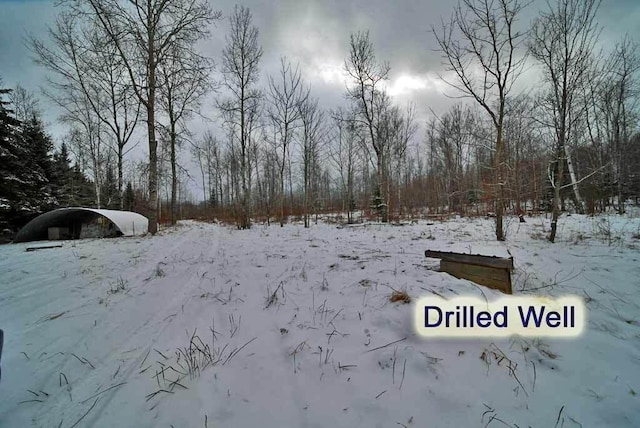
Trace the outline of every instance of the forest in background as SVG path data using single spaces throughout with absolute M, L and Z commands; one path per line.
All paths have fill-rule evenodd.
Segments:
M 356 212 L 384 222 L 433 214 L 496 215 L 496 239 L 504 239 L 502 215 L 545 211 L 552 214 L 551 242 L 560 211 L 594 214 L 610 209 L 625 213 L 625 204 L 636 203 L 640 190 L 640 130 L 638 72 L 640 65 L 638 42 L 631 35 L 604 49 L 599 48 L 598 0 L 557 0 L 529 24 L 519 20 L 524 4 L 515 0 L 462 0 L 443 24 L 433 30 L 439 49 L 446 72 L 441 77 L 462 101 L 420 125 L 416 113 L 431 106 L 397 106 L 385 87 L 392 65 L 377 57 L 368 32 L 353 32 L 343 67 L 348 85 L 342 106 L 322 107 L 294 58 L 282 58 L 280 72 L 264 80 L 259 67 L 263 52 L 250 9 L 238 5 L 227 19 L 203 0 L 147 0 L 130 5 L 118 1 L 75 0 L 64 3 L 46 41 L 31 38 L 28 42 L 37 63 L 50 75 L 43 96 L 62 111 L 59 121 L 69 127 L 67 136 L 55 146 L 44 127 L 38 97 L 22 88 L 0 89 L 0 224 L 14 231 L 38 214 L 57 207 L 80 206 L 134 210 L 148 216 L 152 234 L 158 222 L 174 224 L 180 218 L 218 219 L 248 229 L 254 221 L 286 222 L 290 215 L 301 218 L 307 227 L 315 214 L 341 212 L 345 221 L 354 222 Z M 204 57 L 196 46 L 207 39 L 213 24 L 228 33 L 219 58 Z M 191 122 L 215 115 L 219 127 L 195 136 L 189 131 Z M 128 159 L 129 152 L 141 135 L 146 141 L 146 160 Z M 203 99 L 212 92 L 216 100 L 215 112 L 204 111 Z M 536 68 L 536 81 L 523 81 L 524 69 Z

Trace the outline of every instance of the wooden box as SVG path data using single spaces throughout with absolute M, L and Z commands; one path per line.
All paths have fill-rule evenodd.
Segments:
M 440 259 L 440 271 L 448 273 L 458 278 L 470 280 L 478 284 L 484 285 L 490 288 L 499 290 L 507 294 L 512 294 L 511 272 L 514 268 L 513 263 L 513 257 L 506 258 L 491 256 L 458 253 L 427 250 L 424 256 Z

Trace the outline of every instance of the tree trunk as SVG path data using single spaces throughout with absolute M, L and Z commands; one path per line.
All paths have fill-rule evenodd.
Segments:
M 155 120 L 153 108 L 151 105 L 147 108 L 147 116 L 149 140 L 149 200 L 148 204 L 149 208 L 149 232 L 154 235 L 157 231 L 157 227 L 158 213 L 157 209 L 158 199 L 158 192 L 157 187 L 158 183 L 157 176 L 157 143 L 155 139 Z
M 502 153 L 503 149 L 502 132 L 502 122 L 500 118 L 500 122 L 497 128 L 495 168 L 496 168 L 495 176 L 496 182 L 496 195 L 495 199 L 496 207 L 496 229 L 495 227 L 496 239 L 499 241 L 504 241 L 503 218 L 503 208 L 504 186 L 504 180 L 502 168 Z
M 101 195 L 100 180 L 96 178 L 94 183 L 94 187 L 96 195 L 96 199 L 95 199 L 97 207 L 99 210 L 101 207 Z
M 304 169 L 303 173 L 304 177 L 304 187 L 303 204 L 304 226 L 305 228 L 309 228 L 309 220 L 308 199 L 310 176 L 310 158 L 308 146 L 308 141 L 305 141 L 304 149 L 305 153 L 303 153 Z
M 519 176 L 520 176 L 520 171 L 519 167 L 520 155 L 519 144 L 516 144 L 515 150 L 514 173 L 516 205 L 516 215 L 522 215 L 523 213 L 522 205 L 521 184 Z M 526 199 L 524 202 L 526 210 Z
M 560 209 L 560 189 L 562 185 L 564 170 L 564 161 L 563 157 L 564 149 L 564 144 L 561 143 L 561 145 L 558 149 L 557 154 L 557 158 L 558 166 L 556 174 L 554 178 L 554 195 L 552 207 L 552 212 L 551 229 L 549 239 L 551 243 L 555 242 L 557 231 L 557 225 Z
M 584 213 L 584 203 L 582 198 L 579 192 L 578 182 L 571 156 L 569 149 L 565 146 L 565 150 L 564 150 L 567 162 L 568 171 L 570 176 L 572 190 L 573 190 L 576 208 L 577 213 L 582 214 Z
M 384 224 L 388 222 L 388 206 L 387 202 L 385 177 L 384 166 L 384 154 L 380 152 L 377 152 L 377 169 L 376 173 L 377 177 L 377 193 L 379 196 L 381 203 L 384 204 L 382 207 L 376 207 L 376 209 L 382 208 L 381 213 L 381 220 Z
M 248 141 L 246 125 L 245 102 L 245 88 L 241 87 L 240 110 L 240 133 L 241 153 L 240 168 L 241 180 L 240 211 L 239 229 L 250 229 L 250 223 L 248 209 L 248 198 L 247 175 L 247 149 Z
M 151 2 L 148 2 L 147 13 L 147 41 L 148 39 L 147 54 L 148 96 L 146 107 L 149 149 L 149 199 L 148 203 L 149 211 L 149 222 L 148 229 L 151 234 L 157 233 L 158 213 L 158 191 L 157 168 L 157 146 L 155 124 L 155 101 L 156 79 L 155 44 L 154 24 L 152 18 Z
M 172 178 L 171 189 L 171 225 L 175 225 L 177 222 L 177 208 L 176 199 L 178 179 L 177 180 L 176 161 L 176 137 L 175 122 L 172 117 L 170 120 L 170 158 Z
M 288 161 L 288 172 L 287 170 L 288 175 L 289 195 L 289 203 L 292 210 L 293 210 L 294 205 L 293 186 L 292 174 L 291 155 L 289 152 L 287 157 Z
M 118 146 L 118 194 L 120 211 L 124 209 L 124 200 L 122 186 L 123 188 L 123 144 L 119 143 Z
M 348 215 L 347 216 L 348 224 L 353 223 L 352 206 L 353 194 L 353 174 L 352 170 L 351 161 L 349 161 L 348 169 L 347 176 L 348 174 L 347 183 L 347 211 Z
M 280 226 L 283 227 L 285 219 L 284 206 L 285 196 L 284 175 L 285 161 L 283 156 L 282 162 L 282 166 L 280 168 L 280 222 Z M 283 155 L 285 153 L 283 150 Z
M 204 166 L 202 163 L 201 152 L 199 155 L 199 163 L 202 179 L 203 188 L 204 204 L 205 212 L 208 204 L 207 201 L 207 190 L 205 178 L 205 173 Z

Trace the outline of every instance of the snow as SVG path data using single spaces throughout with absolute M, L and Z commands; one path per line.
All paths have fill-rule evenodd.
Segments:
M 263 427 L 475 427 L 561 427 L 640 427 L 640 259 L 639 218 L 630 216 L 562 217 L 556 245 L 542 239 L 549 227 L 549 218 L 527 218 L 527 223 L 510 222 L 506 243 L 495 244 L 491 219 L 459 219 L 431 224 L 424 222 L 400 227 L 377 225 L 338 229 L 335 225 L 255 226 L 242 232 L 221 225 L 187 222 L 154 236 L 65 242 L 62 248 L 25 253 L 26 243 L 0 246 L 0 326 L 6 332 L 0 388 L 0 427 L 48 426 L 125 427 L 185 426 Z M 585 298 L 589 317 L 585 334 L 576 339 L 422 339 L 413 332 L 413 305 L 388 302 L 392 290 L 406 290 L 414 300 L 426 295 L 501 297 L 501 293 L 434 270 L 439 260 L 424 258 L 424 249 L 450 249 L 450 241 L 483 254 L 505 248 L 513 255 L 516 269 L 513 275 L 515 293 L 548 296 L 576 295 Z M 187 363 L 179 351 L 189 347 L 190 337 L 205 354 L 213 349 L 211 363 L 205 367 L 203 353 L 193 352 L 202 370 L 186 377 Z
M 140 214 L 134 212 L 102 209 L 92 209 L 88 208 L 88 209 L 101 215 L 107 218 L 117 226 L 124 236 L 133 236 L 147 233 L 148 229 L 148 219 Z
M 460 254 L 478 255 L 491 257 L 510 258 L 511 256 L 508 251 L 507 245 L 503 242 L 485 242 L 479 243 L 467 242 L 463 243 L 450 240 L 443 241 L 435 242 L 432 244 L 427 246 L 425 249 L 436 251 L 462 253 Z

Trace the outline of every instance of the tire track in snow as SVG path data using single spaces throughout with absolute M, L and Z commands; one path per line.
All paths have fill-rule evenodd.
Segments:
M 149 292 L 123 297 L 102 312 L 96 322 L 98 326 L 105 325 L 109 326 L 107 330 L 100 330 L 97 337 L 95 327 L 86 328 L 80 336 L 66 348 L 76 352 L 78 348 L 92 338 L 94 343 L 100 343 L 100 337 L 111 341 L 109 346 L 102 351 L 102 355 L 87 355 L 96 368 L 74 382 L 71 378 L 74 394 L 74 403 L 79 399 L 92 394 L 91 385 L 102 384 L 106 387 L 102 378 L 106 377 L 111 385 L 112 375 L 120 366 L 118 376 L 119 381 L 136 382 L 141 376 L 132 376 L 149 350 L 157 347 L 158 340 L 173 320 L 164 321 L 169 313 L 177 313 L 184 304 L 190 300 L 192 288 L 198 284 L 196 273 L 191 273 L 189 279 L 173 292 L 173 297 L 160 307 L 145 308 L 144 303 L 152 299 L 156 304 L 161 296 L 166 296 L 166 289 L 172 286 L 167 283 L 155 297 Z M 137 279 L 146 278 L 159 263 L 184 250 L 186 245 L 198 240 L 197 229 L 192 229 L 180 235 L 180 240 L 171 246 L 157 245 L 161 248 L 169 247 L 163 252 L 153 254 L 143 263 L 131 272 L 123 272 L 128 279 Z M 52 420 L 53 415 L 67 415 L 63 418 L 68 422 L 73 417 L 69 416 L 69 397 L 65 390 L 58 394 L 51 394 L 44 406 L 38 409 L 33 419 L 34 423 Z M 64 371 L 69 372 L 68 367 L 72 364 L 81 364 L 66 351 L 64 357 L 47 370 L 49 374 L 37 383 L 43 387 L 54 383 L 57 387 L 59 373 Z M 92 420 L 96 422 L 118 392 L 117 389 L 102 396 L 90 414 L 83 421 L 90 425 Z M 134 356 L 127 358 L 124 367 L 120 364 L 123 351 L 138 348 L 145 342 L 149 343 Z M 83 405 L 74 404 L 71 414 L 82 415 L 91 402 Z M 155 278 L 130 290 L 132 291 L 143 290 L 153 283 L 164 278 Z M 131 313 L 138 317 L 142 311 L 144 315 L 131 325 Z M 151 239 L 172 239 L 167 236 L 159 236 Z M 121 333 L 133 330 L 133 335 L 126 336 Z M 140 397 L 143 403 L 145 397 Z

